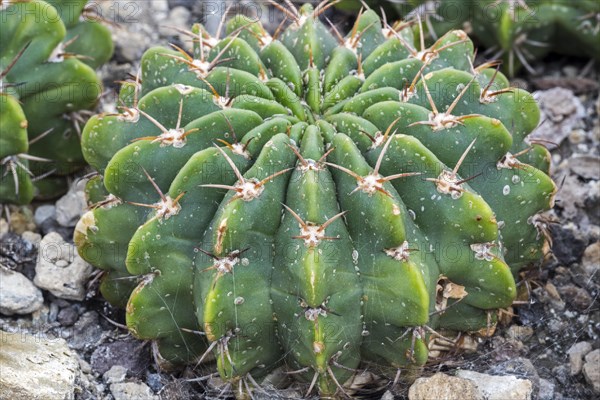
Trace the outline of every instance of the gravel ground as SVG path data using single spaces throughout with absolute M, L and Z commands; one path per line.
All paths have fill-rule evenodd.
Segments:
M 476 351 L 448 355 L 442 360 L 426 367 L 423 376 L 428 377 L 440 372 L 444 374 L 418 381 L 411 391 L 411 398 L 418 398 L 418 391 L 442 387 L 455 388 L 457 399 L 469 398 L 468 389 L 486 393 L 480 385 L 490 384 L 494 391 L 485 398 L 503 398 L 502 385 L 521 391 L 512 398 L 557 399 L 593 399 L 600 395 L 600 309 L 598 301 L 600 290 L 600 138 L 598 72 L 580 60 L 555 58 L 537 66 L 539 70 L 535 76 L 521 76 L 514 83 L 535 93 L 546 120 L 532 136 L 559 144 L 552 147 L 552 175 L 560 187 L 555 208 L 544 217 L 553 245 L 544 262 L 523 273 L 520 292 L 522 303 L 510 310 L 515 315 L 499 327 L 493 337 L 479 341 Z M 81 181 L 74 179 L 71 192 L 56 202 L 11 209 L 11 227 L 4 218 L 0 220 L 0 341 L 4 345 L 0 358 L 22 360 L 23 354 L 45 355 L 63 366 L 29 360 L 32 366 L 23 370 L 15 380 L 31 390 L 43 390 L 34 375 L 69 370 L 54 380 L 55 392 L 45 392 L 46 398 L 107 399 L 182 399 L 202 398 L 203 393 L 218 390 L 218 379 L 192 383 L 186 372 L 173 374 L 158 371 L 152 358 L 150 344 L 133 339 L 122 326 L 124 312 L 111 308 L 96 292 L 96 273 L 77 256 L 72 244 L 73 227 L 85 207 Z M 142 52 L 151 45 L 174 43 L 186 46 L 185 39 L 168 26 L 186 26 L 199 19 L 215 30 L 219 19 L 205 16 L 206 11 L 223 4 L 211 3 L 203 7 L 183 0 L 154 0 L 146 2 L 98 1 L 98 13 L 121 26 L 112 28 L 117 48 L 114 59 L 100 71 L 108 92 L 100 108 L 110 112 L 116 81 L 135 71 Z M 366 386 L 355 396 L 370 398 L 405 398 L 408 388 L 389 393 L 387 384 L 367 373 L 357 377 L 356 386 Z M 293 389 L 274 393 L 279 398 L 300 397 Z M 8 345 L 14 336 L 6 333 L 18 334 L 22 345 L 12 350 Z M 263 20 L 277 26 L 278 16 L 265 13 Z M 8 376 L 0 378 L 0 399 L 6 387 Z M 341 24 L 350 22 L 345 16 L 332 15 Z M 486 374 L 470 376 L 468 370 Z M 493 380 L 504 375 L 505 381 Z M 21 398 L 34 397 L 29 392 Z

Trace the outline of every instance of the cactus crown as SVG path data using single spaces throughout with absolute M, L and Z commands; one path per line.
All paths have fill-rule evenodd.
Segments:
M 441 330 L 474 332 L 493 328 L 497 310 L 511 305 L 517 293 L 513 273 L 542 257 L 544 238 L 534 216 L 549 208 L 556 188 L 547 174 L 547 150 L 525 139 L 540 119 L 537 107 L 529 93 L 509 86 L 505 77 L 490 65 L 472 66 L 473 45 L 463 31 L 450 31 L 429 48 L 415 42 L 407 24 L 387 25 L 371 10 L 362 10 L 352 31 L 345 36 L 319 19 L 330 3 L 296 9 L 289 3 L 279 6 L 292 22 L 271 35 L 258 22 L 239 15 L 227 23 L 228 36 L 221 40 L 209 36 L 199 24 L 192 27 L 193 52 L 155 47 L 145 53 L 139 78 L 122 86 L 120 114 L 93 116 L 82 135 L 84 156 L 102 175 L 88 184 L 88 194 L 94 205 L 77 226 L 75 240 L 83 257 L 106 271 L 101 290 L 110 301 L 126 306 L 128 327 L 137 337 L 154 341 L 159 359 L 170 363 L 203 362 L 213 352 L 220 376 L 240 393 L 258 388 L 257 380 L 284 362 L 298 379 L 325 396 L 342 393 L 344 384 L 362 363 L 377 363 L 386 374 L 425 364 L 428 346 L 439 344 Z

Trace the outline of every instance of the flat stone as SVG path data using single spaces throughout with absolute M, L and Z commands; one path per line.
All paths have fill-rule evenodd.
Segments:
M 505 376 L 512 376 L 521 379 L 525 379 L 531 381 L 535 390 L 539 385 L 540 379 L 536 369 L 532 362 L 528 359 L 523 357 L 517 357 L 497 364 L 488 369 L 485 373 L 494 376 L 500 375 Z
M 81 301 L 85 298 L 86 292 L 85 286 L 93 268 L 80 257 L 74 245 L 68 243 L 63 239 L 61 235 L 55 232 L 51 232 L 42 239 L 40 245 L 38 261 L 35 268 L 36 274 L 34 281 L 35 285 L 41 288 L 49 291 L 58 298 Z
M 429 378 L 418 378 L 410 388 L 408 396 L 410 400 L 463 400 L 467 399 L 472 400 L 484 400 L 484 398 L 478 390 L 475 384 L 470 380 L 459 377 L 450 376 L 442 373 L 438 373 Z
M 585 360 L 583 367 L 583 373 L 585 378 L 589 385 L 591 385 L 595 393 L 600 394 L 600 349 L 596 349 L 586 355 Z
M 55 399 L 66 400 L 74 399 L 74 390 L 76 386 L 76 380 L 80 373 L 77 357 L 68 347 L 64 339 L 55 339 L 49 340 L 43 337 L 23 334 L 12 334 L 0 330 L 0 360 L 1 364 L 0 383 L 0 399 L 21 400 L 51 400 Z
M 579 374 L 582 370 L 583 366 L 583 360 L 586 355 L 592 350 L 592 345 L 588 342 L 578 342 L 571 346 L 567 352 L 569 356 L 570 372 L 572 376 Z
M 532 398 L 533 386 L 532 381 L 525 379 L 519 379 L 514 376 L 497 376 L 484 374 L 472 371 L 466 371 L 462 370 L 457 373 L 457 377 L 463 378 L 469 380 L 475 384 L 478 394 L 483 398 L 487 400 L 529 400 Z M 468 395 L 460 398 L 463 399 L 469 399 Z
M 43 305 L 43 296 L 41 291 L 33 285 L 33 283 L 22 274 L 15 271 L 9 271 L 0 267 L 0 314 L 8 315 L 19 314 L 30 314 L 40 309 Z

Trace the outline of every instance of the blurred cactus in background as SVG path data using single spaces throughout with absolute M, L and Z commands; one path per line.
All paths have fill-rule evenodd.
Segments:
M 106 62 L 112 56 L 113 46 L 109 30 L 96 21 L 97 17 L 86 7 L 87 0 L 54 0 L 47 2 L 36 0 L 0 2 L 0 101 L 2 106 L 0 122 L 0 203 L 28 204 L 34 197 L 54 197 L 66 189 L 66 181 L 60 176 L 70 173 L 85 164 L 80 149 L 80 135 L 82 126 L 95 106 L 102 91 L 101 83 L 93 70 Z

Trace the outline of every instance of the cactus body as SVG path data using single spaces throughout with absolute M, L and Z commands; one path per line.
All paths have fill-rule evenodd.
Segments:
M 152 48 L 143 56 L 140 80 L 124 86 L 121 97 L 126 105 L 121 114 L 93 116 L 83 131 L 84 157 L 104 176 L 91 181 L 87 188 L 93 206 L 76 227 L 75 241 L 82 257 L 105 271 L 101 290 L 110 301 L 127 307 L 127 325 L 138 338 L 152 340 L 162 361 L 172 364 L 200 362 L 215 358 L 220 376 L 242 394 L 253 388 L 258 380 L 278 365 L 286 364 L 296 378 L 324 396 L 339 395 L 345 382 L 365 363 L 377 363 L 393 377 L 400 368 L 414 368 L 426 363 L 434 329 L 474 332 L 494 324 L 496 310 L 510 306 L 516 296 L 514 274 L 542 256 L 544 241 L 534 217 L 551 206 L 556 187 L 547 175 L 548 163 L 546 149 L 527 144 L 526 137 L 538 123 L 539 110 L 529 93 L 507 87 L 507 78 L 493 69 L 472 67 L 473 45 L 463 31 L 450 31 L 429 49 L 415 48 L 410 28 L 383 26 L 374 11 L 363 12 L 346 38 L 327 28 L 309 5 L 302 7 L 279 37 L 273 38 L 259 24 L 237 16 L 228 23 L 229 36 L 221 41 L 208 37 L 198 25 L 193 56 L 179 49 Z
M 101 85 L 93 70 L 110 58 L 113 46 L 109 31 L 97 22 L 79 19 L 86 1 L 70 1 L 56 0 L 49 3 L 37 0 L 4 3 L 0 7 L 0 33 L 3 39 L 0 43 L 0 65 L 2 85 L 0 98 L 3 116 L 0 128 L 0 140 L 8 145 L 3 146 L 1 157 L 0 203 L 28 204 L 36 192 L 41 196 L 53 196 L 53 187 L 63 187 L 59 178 L 48 178 L 35 191 L 30 178 L 53 172 L 59 176 L 72 172 L 83 164 L 78 128 L 86 118 L 82 111 L 94 108 L 101 91 Z

